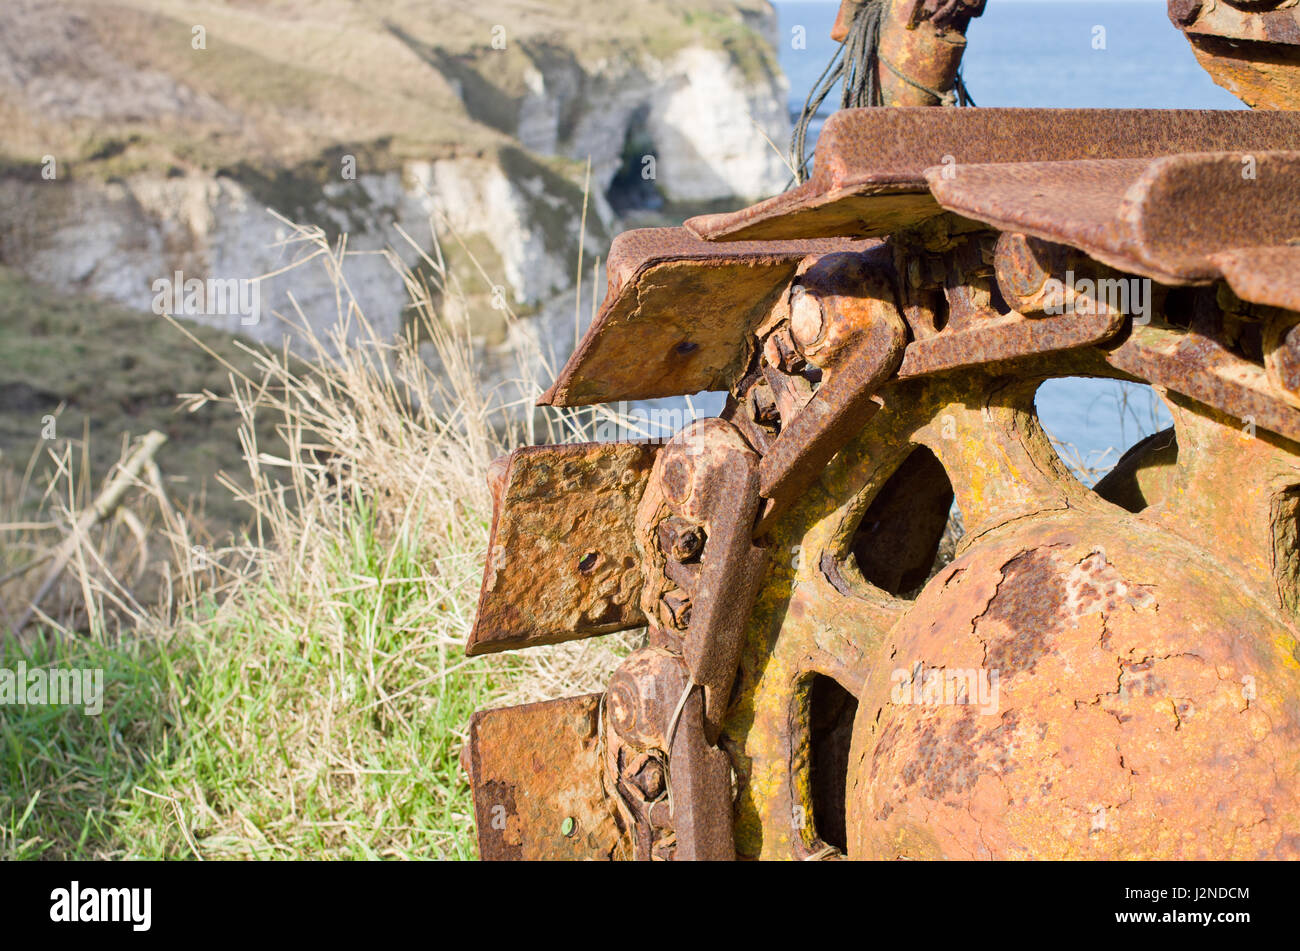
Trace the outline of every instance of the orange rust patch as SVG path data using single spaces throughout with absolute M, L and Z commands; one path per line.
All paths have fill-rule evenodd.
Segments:
M 1280 660 L 1278 642 L 1294 645 L 1294 634 L 1223 576 L 1210 577 L 1189 545 L 1166 536 L 1135 534 L 1134 522 L 1107 534 L 1104 552 L 1076 540 L 1096 536 L 1083 516 L 1066 517 L 1050 524 L 1029 522 L 962 558 L 930 585 L 890 638 L 891 661 L 871 673 L 863 690 L 850 767 L 849 820 L 850 856 L 862 858 L 1225 858 L 1300 857 L 1300 753 L 1300 678 Z M 988 703 L 919 702 L 898 692 L 894 667 L 914 664 L 948 673 L 973 666 L 998 679 Z

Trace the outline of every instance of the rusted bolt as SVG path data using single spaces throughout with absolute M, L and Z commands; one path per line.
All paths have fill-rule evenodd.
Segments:
M 752 417 L 756 423 L 765 426 L 775 426 L 781 421 L 775 398 L 770 385 L 763 381 L 751 388 L 748 394 Z
M 673 584 L 690 593 L 697 590 L 702 567 L 699 559 L 690 560 L 681 562 L 668 558 L 664 564 L 664 574 Z
M 825 318 L 821 302 L 813 295 L 809 293 L 800 285 L 795 285 L 791 293 L 791 330 L 794 341 L 802 349 L 812 346 L 820 340 L 824 332 Z
M 771 334 L 764 343 L 763 353 L 768 365 L 775 367 L 788 374 L 798 373 L 806 364 L 805 359 L 795 346 L 793 338 L 787 329 L 782 328 Z
M 1030 317 L 1052 314 L 1073 313 L 1083 300 L 1083 307 L 1108 309 L 1114 306 L 1098 299 L 1092 291 L 1080 289 L 1086 287 L 1099 288 L 1102 281 L 1122 281 L 1127 289 L 1129 277 L 1102 264 L 1071 247 L 1016 233 L 1004 233 L 997 239 L 995 261 L 997 284 L 1007 305 L 1020 314 Z M 1126 307 L 1129 297 L 1126 290 L 1121 308 Z
M 729 466 L 754 457 L 753 451 L 735 426 L 717 417 L 695 421 L 676 435 L 658 454 L 652 476 L 671 512 L 697 523 L 708 522 L 711 513 L 724 503 L 717 496 L 725 480 L 723 476 Z
M 1200 14 L 1203 6 L 1202 0 L 1168 0 L 1168 13 L 1170 18 L 1176 25 L 1184 27 L 1189 26 L 1196 21 Z
M 1270 381 L 1294 402 L 1300 401 L 1300 319 L 1290 314 L 1282 314 L 1269 321 L 1264 332 L 1265 365 Z
M 999 288 L 1009 304 L 1019 310 L 1021 302 L 1033 298 L 1040 293 L 1050 275 L 1041 262 L 1035 248 L 1025 235 L 1007 231 L 998 238 L 994 255 L 995 267 Z
M 1071 307 L 1076 295 L 1075 285 L 1068 286 L 1062 279 L 1074 272 L 1077 278 L 1093 281 L 1108 275 L 1119 277 L 1118 272 L 1113 272 L 1072 248 L 1017 233 L 1004 233 L 998 239 L 995 251 L 995 265 L 997 284 L 1007 305 L 1020 314 L 1033 317 L 1049 313 L 1061 314 L 1063 308 Z
M 660 549 L 666 557 L 678 562 L 685 562 L 699 556 L 704 546 L 705 536 L 703 528 L 679 516 L 671 516 L 660 523 L 657 532 Z
M 632 777 L 632 781 L 645 797 L 647 801 L 653 802 L 659 798 L 666 789 L 663 769 L 660 763 L 653 759 L 648 759 Z
M 656 625 L 651 625 L 647 631 L 647 646 L 667 651 L 680 656 L 684 648 L 682 635 L 678 633 Z
M 606 711 L 610 725 L 624 742 L 639 750 L 666 749 L 667 732 L 676 706 L 688 682 L 686 670 L 681 658 L 664 650 L 655 648 L 641 648 L 627 657 L 611 677 L 606 692 Z
M 1285 357 L 1284 370 L 1279 377 L 1291 394 L 1300 394 L 1300 326 L 1292 326 L 1283 337 L 1283 353 Z
M 689 627 L 692 607 L 690 598 L 683 590 L 675 589 L 664 594 L 662 600 L 669 613 L 673 627 L 679 630 L 685 630 Z
M 673 502 L 680 504 L 689 499 L 692 491 L 693 467 L 683 451 L 673 452 L 665 461 L 661 474 L 660 482 L 665 495 Z

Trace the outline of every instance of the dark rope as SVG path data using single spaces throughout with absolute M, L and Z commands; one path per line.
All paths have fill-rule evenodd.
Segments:
M 977 107 L 977 106 L 970 94 L 959 67 L 955 81 L 955 89 L 957 97 L 957 105 L 960 107 Z
M 796 183 L 807 181 L 810 156 L 807 152 L 806 141 L 809 126 L 837 84 L 843 81 L 841 108 L 883 105 L 883 98 L 876 77 L 880 25 L 883 16 L 885 0 L 869 0 L 859 9 L 849 27 L 847 36 L 810 92 L 793 133 L 790 152 L 790 163 L 794 170 Z
M 811 155 L 807 150 L 807 134 L 812 121 L 837 84 L 842 82 L 841 108 L 875 107 L 883 105 L 883 94 L 878 81 L 878 64 L 882 63 L 903 81 L 931 95 L 944 106 L 975 106 L 959 71 L 953 90 L 945 93 L 929 89 L 905 75 L 891 63 L 879 56 L 879 38 L 886 0 L 867 0 L 859 9 L 850 25 L 847 36 L 811 90 L 792 134 L 789 162 L 794 171 L 794 183 L 801 184 L 808 180 Z

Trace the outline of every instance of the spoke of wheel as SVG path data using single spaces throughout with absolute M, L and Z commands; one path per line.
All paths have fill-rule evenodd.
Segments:
M 977 377 L 960 381 L 933 381 L 933 417 L 912 437 L 935 453 L 947 472 L 965 523 L 967 543 L 1005 522 L 1043 512 L 1096 505 L 1100 501 L 1071 476 L 1050 445 L 1033 409 L 1036 382 L 987 380 Z
M 1214 552 L 1216 569 L 1234 574 L 1243 582 L 1243 589 L 1274 594 L 1274 607 L 1295 611 L 1295 571 L 1297 487 L 1300 482 L 1300 466 L 1292 444 L 1172 393 L 1166 401 L 1174 420 L 1178 447 L 1178 463 L 1166 496 L 1141 514 L 1166 528 Z

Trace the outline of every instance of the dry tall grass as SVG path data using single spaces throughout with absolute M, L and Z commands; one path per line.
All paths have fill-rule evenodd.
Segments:
M 467 323 L 454 323 L 434 304 L 462 294 L 435 238 L 432 254 L 402 235 L 420 253 L 422 268 L 408 268 L 394 252 L 387 256 L 405 284 L 414 316 L 401 340 L 378 339 L 345 278 L 346 238 L 334 245 L 315 227 L 293 226 L 289 244 L 304 248 L 296 267 L 323 266 L 337 290 L 338 312 L 330 333 L 322 339 L 296 304 L 290 321 L 305 365 L 282 354 L 250 350 L 262 372 L 260 378 L 235 377 L 232 398 L 246 422 L 239 435 L 253 488 L 246 491 L 232 480 L 222 480 L 255 514 L 254 549 L 232 554 L 255 561 L 284 590 L 292 579 L 308 579 L 323 605 L 340 589 L 340 580 L 324 571 L 318 541 L 341 527 L 358 505 L 366 509 L 381 547 L 392 554 L 414 543 L 428 560 L 420 577 L 423 603 L 437 610 L 430 627 L 409 629 L 413 637 L 429 638 L 441 648 L 460 648 L 469 629 L 481 575 L 492 509 L 485 475 L 490 461 L 518 446 L 591 439 L 597 418 L 590 413 L 532 409 L 556 370 L 547 351 L 508 310 L 505 317 L 519 343 L 518 376 L 485 392 Z M 517 658 L 494 701 L 521 702 L 599 687 L 624 650 L 616 638 L 558 647 Z M 269 454 L 256 445 L 256 418 L 265 414 L 277 419 L 283 445 Z M 219 396 L 207 393 L 188 395 L 192 409 Z M 356 584 L 380 584 L 378 578 L 356 578 Z M 293 619 L 316 621 L 312 610 Z M 448 309 L 464 315 L 464 305 Z
M 391 256 L 410 293 L 413 318 L 400 341 L 378 340 L 345 278 L 346 240 L 331 245 L 318 229 L 295 228 L 289 242 L 300 267 L 324 267 L 338 288 L 336 324 L 323 338 L 292 301 L 287 318 L 308 360 L 250 348 L 255 373 L 230 368 L 230 392 L 184 394 L 186 410 L 197 412 L 213 401 L 232 401 L 242 417 L 239 452 L 247 472 L 218 476 L 251 512 L 247 533 L 220 545 L 203 536 L 198 521 L 144 478 L 115 520 L 90 537 L 40 618 L 46 641 L 36 646 L 32 662 L 67 662 L 71 645 L 78 663 L 130 668 L 110 681 L 104 721 L 126 720 L 130 741 L 103 739 L 101 726 L 66 712 L 56 743 L 43 740 L 34 712 L 0 722 L 11 743 L 0 774 L 0 851 L 13 855 L 260 857 L 468 856 L 474 853 L 466 787 L 456 764 L 466 718 L 476 708 L 595 690 L 627 649 L 628 639 L 603 638 L 505 658 L 468 661 L 461 651 L 476 599 L 491 512 L 484 474 L 491 459 L 517 444 L 583 438 L 590 418 L 530 408 L 550 367 L 540 349 L 521 354 L 519 378 L 483 393 L 466 328 L 449 322 L 433 305 L 456 290 L 437 247 L 413 271 Z M 90 497 L 69 466 L 59 466 L 44 496 L 68 495 L 58 517 L 10 518 L 11 535 L 50 535 L 76 519 Z M 128 581 L 132 546 L 116 544 L 127 525 L 156 561 L 155 599 L 142 604 Z M 258 442 L 266 417 L 276 419 L 276 445 Z

